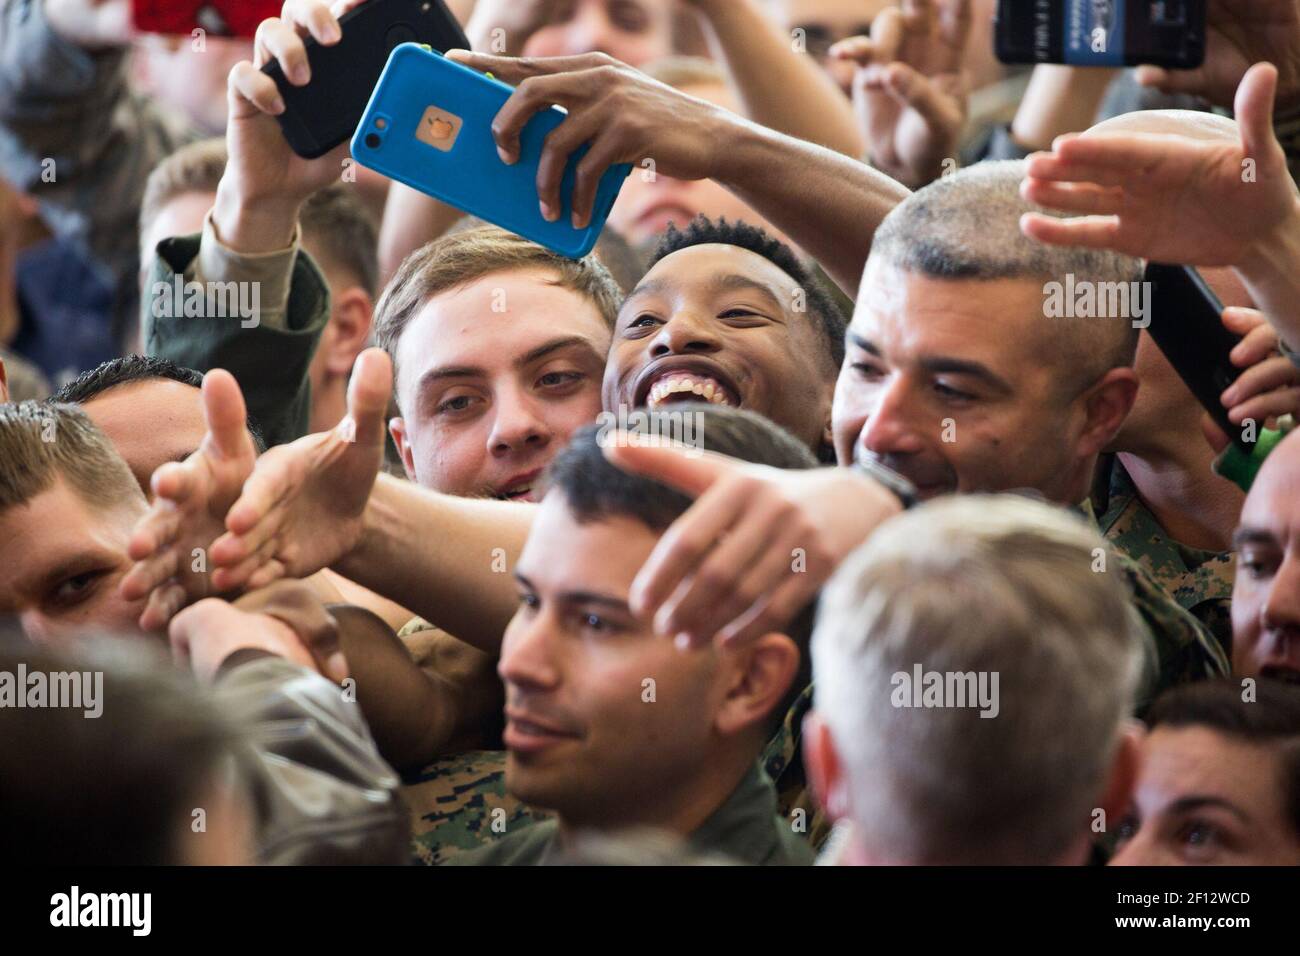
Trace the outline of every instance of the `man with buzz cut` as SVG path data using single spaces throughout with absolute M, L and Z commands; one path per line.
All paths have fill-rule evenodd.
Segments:
M 1141 282 L 1142 261 L 1113 252 L 1045 245 L 1020 233 L 1020 217 L 1039 208 L 1020 198 L 1023 162 L 986 162 L 935 181 L 895 206 L 877 231 L 862 280 L 833 404 L 834 442 L 841 465 L 884 466 L 910 479 L 922 501 L 950 493 L 1032 490 L 1055 504 L 1093 514 L 1087 499 L 1099 454 L 1112 443 L 1133 407 L 1139 384 L 1133 368 L 1140 327 L 1150 317 L 1144 295 L 1128 296 L 1131 308 L 1118 314 L 1056 313 L 1053 297 L 1061 288 L 1096 289 Z M 1217 639 L 1129 555 L 1099 548 L 1093 570 L 1122 576 L 1146 625 L 1147 662 L 1139 708 L 1170 685 L 1226 674 L 1227 658 Z
M 1129 799 L 1138 770 L 1138 734 L 1128 723 L 1141 660 L 1139 629 L 1120 578 L 1091 571 L 1092 555 L 1103 539 L 1078 516 L 1019 495 L 978 495 L 934 501 L 883 524 L 839 569 L 824 590 L 811 650 L 817 702 L 805 728 L 804 751 L 810 782 L 838 829 L 827 863 L 908 865 L 1042 865 L 1087 863 L 1096 822 L 1116 828 Z M 925 694 L 901 692 L 918 669 L 924 676 Z M 931 698 L 932 675 L 938 674 L 945 694 Z
M 456 865 L 524 865 L 554 862 L 578 833 L 656 829 L 686 840 L 693 851 L 719 854 L 748 864 L 783 865 L 811 863 L 812 851 L 795 822 L 779 818 L 776 792 L 758 758 L 801 687 L 811 606 L 783 633 L 772 632 L 750 642 L 683 649 L 660 636 L 628 607 L 632 580 L 669 525 L 690 506 L 690 498 L 653 481 L 624 473 L 605 459 L 599 427 L 582 430 L 549 467 L 546 493 L 515 571 L 520 605 L 503 638 L 499 671 L 506 685 L 506 789 L 530 805 L 554 811 L 557 817 L 501 836 L 493 844 L 453 860 Z M 707 450 L 777 467 L 797 468 L 809 465 L 811 455 L 790 436 L 753 413 L 699 404 L 684 404 L 669 412 L 651 412 L 637 435 L 668 435 L 678 416 L 695 415 Z

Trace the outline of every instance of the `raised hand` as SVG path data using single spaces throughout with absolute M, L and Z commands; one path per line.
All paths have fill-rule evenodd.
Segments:
M 851 37 L 837 43 L 830 50 L 831 57 L 857 63 L 853 85 L 854 105 L 873 165 L 911 188 L 919 188 L 944 173 L 946 158 L 955 161 L 959 137 L 967 116 L 967 91 L 963 68 L 964 53 L 970 30 L 970 0 L 905 0 L 901 7 L 889 6 L 874 19 L 870 37 Z
M 1247 73 L 1235 98 L 1240 140 L 1204 140 L 1175 135 L 1131 133 L 1071 135 L 1058 138 L 1051 152 L 1030 156 L 1021 192 L 1027 201 L 1084 216 L 1064 220 L 1037 213 L 1025 213 L 1020 224 L 1024 234 L 1047 243 L 1109 249 L 1162 262 L 1207 266 L 1240 265 L 1276 240 L 1296 219 L 1297 190 L 1287 170 L 1283 151 L 1272 130 L 1272 110 L 1278 70 L 1268 64 L 1257 64 Z
M 260 588 L 282 577 L 305 577 L 338 560 L 357 544 L 362 530 L 362 516 L 382 460 L 385 430 L 384 418 L 392 388 L 392 362 L 383 350 L 371 347 L 359 356 L 349 383 L 347 416 L 332 431 L 312 434 L 262 454 L 225 518 L 226 532 L 212 545 L 210 556 L 216 568 L 212 580 L 221 589 Z
M 337 18 L 365 0 L 339 0 L 332 7 L 323 0 L 287 0 L 281 16 L 261 22 L 255 35 L 253 62 L 241 61 L 232 68 L 228 82 L 229 117 L 227 128 L 228 164 L 218 191 L 213 221 L 223 242 L 240 252 L 258 254 L 289 246 L 300 206 L 308 197 L 340 178 L 349 147 L 344 143 L 321 158 L 309 160 L 296 155 L 289 146 L 274 118 L 286 108 L 277 86 L 260 68 L 272 59 L 278 60 L 289 83 L 300 87 L 310 82 L 311 74 L 303 38 L 309 34 L 324 46 L 337 44 L 343 35 Z
M 247 428 L 245 403 L 236 381 L 228 372 L 216 368 L 205 376 L 201 393 L 208 430 L 199 448 L 183 462 L 162 465 L 150 479 L 155 498 L 145 516 L 138 522 L 128 545 L 128 555 L 137 562 L 119 584 L 122 595 L 132 601 L 149 597 L 139 623 L 144 630 L 159 630 L 181 608 L 214 592 L 208 549 L 222 531 L 227 510 L 236 499 L 256 460 L 256 449 Z
M 902 509 L 897 497 L 878 483 L 850 469 L 832 468 L 790 471 L 745 463 L 720 455 L 612 442 L 605 453 L 617 467 L 660 481 L 696 498 L 695 504 L 666 531 L 634 581 L 630 597 L 632 611 L 652 620 L 656 631 L 684 643 L 743 640 L 786 627 L 839 565 L 880 523 Z

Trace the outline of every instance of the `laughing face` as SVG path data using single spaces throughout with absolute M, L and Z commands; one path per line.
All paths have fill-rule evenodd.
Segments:
M 535 500 L 534 487 L 542 471 L 575 430 L 595 420 L 600 410 L 600 382 L 611 333 L 595 304 L 584 295 L 556 284 L 554 274 L 542 267 L 488 275 L 431 297 L 413 318 L 398 343 L 396 392 L 402 415 L 391 423 L 392 434 L 410 478 L 426 488 L 462 496 Z
M 1241 677 L 1263 676 L 1300 683 L 1300 441 L 1293 435 L 1274 449 L 1260 471 L 1245 502 L 1235 540 L 1238 558 L 1232 602 L 1234 674 Z
M 705 244 L 677 250 L 655 264 L 625 302 L 617 323 L 603 387 L 605 409 L 648 407 L 652 409 L 683 401 L 705 401 L 748 409 L 771 419 L 816 450 L 827 440 L 834 377 L 812 313 L 801 310 L 803 296 L 792 278 L 768 259 L 740 247 L 718 244 Z

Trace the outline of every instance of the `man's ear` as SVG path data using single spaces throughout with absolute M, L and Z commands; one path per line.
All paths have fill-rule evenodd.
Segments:
M 1084 394 L 1085 421 L 1080 439 L 1080 455 L 1087 456 L 1098 454 L 1111 444 L 1133 407 L 1140 383 L 1133 368 L 1113 368 Z
M 4 358 L 0 358 L 0 404 L 9 402 L 9 394 L 7 382 L 7 373 L 3 359 Z
M 731 658 L 729 685 L 715 717 L 716 729 L 725 736 L 731 736 L 768 721 L 787 695 L 799 670 L 800 652 L 794 640 L 784 634 L 773 632 L 723 652 Z
M 349 375 L 357 357 L 366 347 L 371 333 L 374 311 L 374 303 L 368 292 L 358 286 L 351 286 L 332 296 L 333 306 L 330 322 L 331 333 L 323 346 L 327 348 L 326 367 L 330 375 L 345 377 Z
M 1129 807 L 1135 793 L 1141 770 L 1141 750 L 1145 732 L 1143 725 L 1135 720 L 1128 720 L 1124 724 L 1098 805 L 1103 812 L 1107 828 L 1118 822 Z
M 806 775 L 815 799 L 833 822 L 850 816 L 849 779 L 829 727 L 817 711 L 813 710 L 806 715 L 803 722 L 801 745 Z
M 415 483 L 416 473 L 413 461 L 413 451 L 408 440 L 404 418 L 399 416 L 391 419 L 389 423 L 389 432 L 401 458 L 408 479 Z

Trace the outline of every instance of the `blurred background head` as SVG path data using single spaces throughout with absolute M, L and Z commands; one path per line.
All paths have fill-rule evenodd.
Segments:
M 105 865 L 246 864 L 253 862 L 254 808 L 236 755 L 241 733 L 185 674 L 174 670 L 161 652 L 98 634 L 93 642 L 62 654 L 33 647 L 0 630 L 0 681 L 24 681 L 14 690 L 25 694 L 36 680 L 51 688 L 76 686 L 79 697 L 46 695 L 46 706 L 0 706 L 0 837 L 8 859 L 23 865 L 101 866 Z M 75 700 L 78 706 L 51 706 Z

